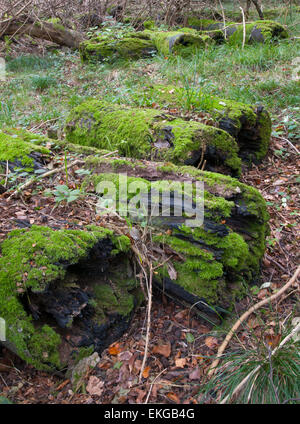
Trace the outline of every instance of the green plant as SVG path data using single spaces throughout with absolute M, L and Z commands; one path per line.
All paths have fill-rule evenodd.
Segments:
M 295 403 L 299 397 L 300 385 L 299 375 L 300 371 L 300 355 L 299 350 L 300 344 L 295 335 L 295 330 L 290 326 L 281 336 L 281 343 L 272 350 L 272 343 L 266 337 L 264 339 L 258 339 L 252 331 L 252 348 L 238 349 L 223 356 L 222 360 L 219 364 L 213 377 L 206 383 L 202 386 L 201 391 L 203 402 L 209 396 L 214 397 L 218 391 L 218 403 L 268 404 Z
M 61 203 L 59 202 L 65 201 L 68 203 L 70 203 L 78 199 L 82 193 L 79 189 L 77 189 L 73 190 L 68 187 L 65 185 L 59 185 L 55 187 L 57 189 L 52 192 L 55 196 L 56 203 Z
M 35 75 L 31 77 L 31 82 L 32 88 L 38 91 L 43 91 L 47 89 L 51 86 L 53 86 L 57 84 L 57 80 L 54 77 L 45 75 L 46 76 L 40 75 Z

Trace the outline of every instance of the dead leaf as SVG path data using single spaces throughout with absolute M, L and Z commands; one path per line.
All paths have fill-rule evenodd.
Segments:
M 179 358 L 175 359 L 175 361 L 176 367 L 180 368 L 184 368 L 184 367 L 186 364 L 186 358 Z
M 177 279 L 177 273 L 174 267 L 169 263 L 168 264 L 168 272 L 170 279 L 174 281 L 175 280 Z
M 219 344 L 218 340 L 215 337 L 209 336 L 205 339 L 205 343 L 207 347 L 211 349 L 215 349 Z
M 168 394 L 167 392 L 167 397 L 174 402 L 178 404 L 180 403 L 180 399 L 179 398 L 175 393 L 171 392 L 169 392 Z
M 111 345 L 108 349 L 110 355 L 112 355 L 116 356 L 121 353 L 120 345 L 118 343 L 116 344 Z
M 149 376 L 150 368 L 151 370 L 150 366 L 147 366 L 143 371 L 142 375 L 143 375 L 144 378 L 148 378 Z
M 199 380 L 201 376 L 201 373 L 199 367 L 195 368 L 194 370 L 190 372 L 189 377 L 190 380 Z
M 118 354 L 118 360 L 121 361 L 129 361 L 131 358 L 133 354 L 129 351 L 125 351 Z
M 167 358 L 170 356 L 171 352 L 171 345 L 169 341 L 167 344 L 163 344 L 157 345 L 153 347 L 153 351 L 151 351 L 155 354 L 159 354 Z
M 86 389 L 89 394 L 94 395 L 101 396 L 104 389 L 104 382 L 95 376 L 91 376 L 89 379 Z

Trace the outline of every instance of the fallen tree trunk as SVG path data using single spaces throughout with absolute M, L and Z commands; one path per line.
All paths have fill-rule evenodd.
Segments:
M 175 86 L 154 85 L 147 88 L 147 94 L 157 102 L 161 107 L 166 106 L 182 107 L 186 100 L 187 95 L 190 94 L 191 98 L 191 105 L 196 109 L 209 112 L 217 123 L 218 127 L 227 132 L 236 140 L 239 148 L 239 156 L 244 160 L 249 162 L 253 160 L 256 161 L 261 159 L 266 155 L 270 141 L 272 126 L 270 115 L 262 106 L 258 106 L 250 105 L 239 102 L 210 95 L 204 92 L 198 87 L 192 87 L 189 94 L 184 88 Z
M 118 200 L 116 209 L 111 211 L 112 215 L 123 213 L 125 204 L 120 203 L 120 174 L 128 176 L 121 193 L 126 192 L 128 211 L 127 222 L 118 218 L 110 228 L 102 228 L 111 222 L 103 216 L 103 196 L 97 204 L 98 218 L 90 218 L 102 226 L 88 226 L 82 230 L 56 229 L 40 226 L 11 231 L 1 245 L 0 272 L 0 316 L 5 319 L 7 326 L 7 346 L 29 363 L 40 369 L 60 369 L 73 363 L 75 354 L 82 357 L 83 352 L 101 351 L 121 336 L 128 327 L 135 309 L 141 300 L 140 285 L 136 282 L 132 260 L 133 253 L 138 257 L 138 263 L 144 266 L 143 255 L 147 254 L 156 268 L 154 285 L 174 301 L 189 307 L 201 317 L 215 323 L 233 307 L 234 301 L 242 295 L 246 283 L 250 284 L 259 277 L 260 261 L 264 253 L 268 216 L 265 203 L 258 191 L 227 176 L 200 171 L 188 166 L 180 167 L 167 163 L 159 163 L 122 158 L 99 158 L 94 154 L 85 158 L 85 168 L 91 171 L 80 183 L 86 192 L 104 194 L 102 190 L 114 183 Z M 198 181 L 204 183 L 204 220 L 202 226 L 196 221 L 194 226 L 187 225 L 187 219 L 194 221 L 199 194 L 196 185 Z M 152 235 L 143 240 L 136 224 L 145 219 Z M 189 191 L 184 183 L 192 186 L 189 194 L 191 202 L 180 203 L 181 195 Z M 61 150 L 67 148 L 70 152 L 78 147 L 67 144 Z M 105 196 L 105 200 L 115 200 L 109 191 Z M 142 218 L 133 205 L 144 211 Z M 160 213 L 154 216 L 153 211 L 158 205 Z M 169 213 L 162 213 L 168 204 L 170 208 Z
M 238 146 L 234 139 L 227 133 L 220 129 L 193 121 L 188 121 L 168 115 L 160 111 L 152 109 L 145 109 L 129 108 L 117 105 L 113 105 L 97 100 L 91 100 L 80 105 L 72 110 L 66 122 L 67 140 L 73 143 L 91 146 L 103 149 L 118 150 L 119 154 L 129 157 L 169 161 L 174 163 L 191 165 L 201 167 L 205 161 L 207 170 L 234 175 L 240 174 L 241 161 L 237 154 Z
M 62 46 L 78 49 L 81 42 L 83 42 L 85 38 L 82 33 L 66 28 L 59 23 L 54 23 L 38 20 L 34 20 L 26 16 L 24 16 L 17 19 L 13 19 L 0 25 L 0 36 L 10 35 L 11 36 L 27 34 L 31 36 L 53 42 Z
M 81 58 L 84 61 L 96 62 L 106 60 L 114 61 L 120 58 L 131 59 L 136 59 L 152 57 L 157 51 L 157 50 L 154 44 L 151 40 L 149 36 L 142 33 L 135 33 L 129 34 L 121 38 L 114 38 L 113 35 L 109 39 L 99 36 L 87 41 L 82 42 L 79 49 Z

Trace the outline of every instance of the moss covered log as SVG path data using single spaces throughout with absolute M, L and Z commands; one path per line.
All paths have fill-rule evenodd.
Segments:
M 86 190 L 96 191 L 99 183 L 109 182 L 114 183 L 117 190 L 120 186 L 120 174 L 127 175 L 126 185 L 129 206 L 139 190 L 139 207 L 147 199 L 145 205 L 148 224 L 152 229 L 154 242 L 172 258 L 164 267 L 159 268 L 155 278 L 157 286 L 171 297 L 186 305 L 197 304 L 195 309 L 204 316 L 216 319 L 216 310 L 220 312 L 231 308 L 234 300 L 243 295 L 243 287 L 259 278 L 260 261 L 264 253 L 266 236 L 268 231 L 268 215 L 265 202 L 257 190 L 247 186 L 227 176 L 201 171 L 191 167 L 179 167 L 175 165 L 123 159 L 99 159 L 91 157 L 87 159 L 85 166 L 92 170 L 92 175 L 85 178 Z M 195 186 L 198 181 L 204 182 L 204 224 L 194 229 L 186 225 L 186 213 L 189 207 L 176 214 L 176 193 L 184 193 L 185 188 L 182 184 L 187 181 Z M 171 207 L 169 216 L 151 216 L 150 210 L 157 201 L 162 208 L 163 196 L 169 196 Z M 155 199 L 149 195 L 150 187 L 160 193 L 161 198 Z M 117 211 L 123 210 L 125 206 L 117 202 Z M 138 217 L 131 211 L 131 218 L 134 222 Z M 192 196 L 195 203 L 197 193 L 195 189 Z M 157 263 L 162 263 L 161 258 Z
M 113 36 L 110 38 L 99 36 L 87 41 L 81 42 L 79 49 L 82 61 L 88 61 L 92 62 L 101 61 L 113 61 L 120 58 L 129 59 L 138 59 L 148 57 L 152 57 L 157 51 L 155 46 L 149 35 L 143 33 L 133 32 L 119 38 L 114 38 Z
M 40 169 L 49 159 L 51 155 L 49 149 L 43 146 L 36 145 L 34 142 L 35 136 L 31 139 L 26 139 L 16 132 L 10 131 L 0 130 L 0 168 L 6 167 L 6 162 L 11 172 L 16 167 L 21 167 L 27 170 Z
M 119 337 L 127 329 L 139 296 L 136 290 L 136 282 L 130 267 L 128 252 L 131 241 L 125 236 L 115 236 L 110 230 L 99 227 L 87 227 L 86 231 L 68 230 L 53 230 L 47 227 L 33 226 L 32 228 L 11 231 L 1 246 L 0 271 L 0 316 L 5 319 L 7 332 L 5 345 L 30 364 L 40 369 L 60 369 L 71 363 L 82 347 L 88 347 L 99 352 Z
M 278 39 L 288 38 L 288 33 L 284 26 L 277 22 L 266 20 L 259 20 L 246 24 L 246 43 L 260 42 L 265 43 Z M 199 34 L 205 35 L 206 31 L 216 31 L 220 30 L 226 34 L 226 38 L 230 44 L 241 44 L 243 40 L 243 25 L 240 23 L 230 22 L 226 22 L 226 27 L 224 30 L 224 24 L 221 22 L 209 19 L 199 19 L 191 16 L 188 20 L 188 26 L 201 32 Z
M 155 30 L 153 31 L 144 31 L 149 35 L 151 39 L 154 43 L 159 53 L 168 56 L 169 54 L 182 55 L 184 56 L 194 54 L 198 48 L 203 48 L 214 40 L 208 35 L 203 35 L 196 32 L 198 31 L 189 30 L 189 28 L 185 28 L 174 31 L 167 31 L 167 32 Z
M 266 43 L 280 39 L 288 38 L 288 33 L 284 26 L 274 21 L 260 20 L 252 23 L 246 24 L 246 43 L 252 44 L 250 43 L 257 42 Z M 241 44 L 243 40 L 243 25 L 232 25 L 225 31 L 230 31 L 228 34 L 228 42 L 233 45 Z
M 239 149 L 239 156 L 246 161 L 256 160 L 260 160 L 266 155 L 270 141 L 272 125 L 269 113 L 261 106 L 250 105 L 239 102 L 210 95 L 202 91 L 201 88 L 194 87 L 188 93 L 184 88 L 180 87 L 159 85 L 148 87 L 146 91 L 151 98 L 161 106 L 173 106 L 180 107 L 185 104 L 187 95 L 191 97 L 191 103 L 194 108 L 210 113 L 217 123 L 218 127 L 229 133 L 237 142 Z
M 66 134 L 68 142 L 112 150 L 118 149 L 120 155 L 137 158 L 144 158 L 169 161 L 179 164 L 185 164 L 197 166 L 205 160 L 207 170 L 235 175 L 240 174 L 241 161 L 237 154 L 238 148 L 236 141 L 227 133 L 220 129 L 193 121 L 186 121 L 153 109 L 146 109 L 128 108 L 118 105 L 113 105 L 97 100 L 90 100 L 73 109 L 66 122 Z

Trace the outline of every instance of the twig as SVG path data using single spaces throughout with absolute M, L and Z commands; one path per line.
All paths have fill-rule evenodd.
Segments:
M 7 188 L 8 178 L 9 172 L 8 161 L 6 161 L 6 169 L 5 180 L 4 187 Z
M 225 30 L 226 26 L 226 22 L 224 9 L 222 4 L 221 0 L 219 0 L 219 3 L 222 13 L 223 22 L 224 26 L 223 30 L 224 32 L 224 36 L 225 40 L 227 39 L 226 28 Z
M 291 141 L 286 138 L 282 137 L 277 137 L 277 136 L 275 137 L 284 141 L 290 145 L 290 147 L 291 147 L 295 150 L 297 154 L 300 154 L 299 150 L 294 145 Z
M 239 7 L 242 13 L 243 23 L 243 39 L 242 48 L 243 50 L 245 45 L 246 39 L 246 24 L 244 11 L 242 7 Z
M 147 313 L 147 318 L 146 337 L 145 344 L 144 355 L 140 372 L 139 381 L 141 381 L 146 362 L 148 355 L 148 349 L 150 336 L 151 320 L 152 298 L 152 285 L 153 273 L 152 264 L 150 261 L 149 268 L 149 281 L 148 279 L 146 275 L 145 274 L 146 280 L 147 281 L 148 280 L 147 290 L 148 294 Z
M 166 368 L 162 370 L 154 379 L 150 384 L 150 388 L 149 390 L 145 401 L 144 404 L 147 404 L 149 400 L 152 390 L 153 386 L 156 382 L 156 380 L 168 369 Z
M 209 369 L 208 374 L 209 377 L 212 377 L 215 373 L 221 357 L 233 335 L 240 326 L 253 312 L 257 310 L 262 306 L 266 304 L 275 300 L 289 288 L 296 280 L 300 272 L 300 267 L 299 265 L 294 274 L 290 280 L 276 293 L 269 297 L 259 302 L 253 306 L 240 317 L 233 326 L 227 335 L 225 339 L 222 344 L 218 350 L 216 358 Z

